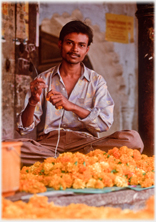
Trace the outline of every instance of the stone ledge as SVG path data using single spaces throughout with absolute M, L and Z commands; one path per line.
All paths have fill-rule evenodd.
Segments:
M 129 189 L 118 191 L 114 191 L 109 193 L 99 194 L 59 194 L 48 196 L 48 202 L 52 202 L 56 205 L 62 206 L 66 206 L 72 203 L 77 204 L 81 204 L 79 203 L 85 204 L 89 206 L 102 207 L 100 206 L 111 207 L 119 207 L 122 209 L 130 209 L 136 211 L 145 207 L 146 201 L 148 198 L 154 195 L 154 188 L 144 190 L 140 191 L 129 190 Z M 15 195 L 7 197 L 5 198 L 15 202 L 13 201 L 21 200 L 21 197 L 24 196 L 30 195 L 30 193 L 20 192 L 16 192 Z M 28 202 L 28 199 L 24 201 Z

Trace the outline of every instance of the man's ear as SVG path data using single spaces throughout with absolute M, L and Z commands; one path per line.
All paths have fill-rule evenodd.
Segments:
M 62 42 L 60 39 L 58 42 L 58 46 L 61 50 Z

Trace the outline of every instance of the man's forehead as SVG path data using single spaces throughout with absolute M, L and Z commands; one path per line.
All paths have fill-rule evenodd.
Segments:
M 77 41 L 80 42 L 88 43 L 89 38 L 88 38 L 87 34 L 73 32 L 68 34 L 64 37 L 64 40 L 76 41 L 75 40 Z

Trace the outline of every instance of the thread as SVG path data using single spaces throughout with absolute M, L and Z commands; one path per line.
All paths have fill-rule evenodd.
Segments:
M 61 125 L 63 114 L 64 109 L 63 108 L 64 107 L 60 106 L 59 105 L 58 110 L 61 110 L 62 109 L 61 118 L 60 119 L 58 131 L 58 136 L 57 143 L 55 149 L 55 153 L 54 158 L 57 158 L 57 149 L 59 144 L 60 138 L 60 131 Z M 46 95 L 46 100 L 50 102 L 50 95 L 48 98 Z M 54 93 L 50 94 L 53 95 L 53 94 Z
M 63 108 L 64 107 L 60 106 L 59 105 L 58 110 L 61 110 L 62 108 L 61 118 L 59 123 L 58 136 L 57 143 L 55 149 L 55 153 L 54 158 L 57 158 L 56 153 L 57 155 L 57 149 L 59 144 L 60 138 L 60 129 L 63 115 Z M 30 60 L 34 68 L 37 75 L 37 79 L 38 77 L 38 73 L 36 68 L 34 64 L 30 58 Z M 51 99 L 47 97 L 46 100 L 48 101 Z M 37 105 L 33 105 L 29 103 L 31 106 L 35 106 Z
M 54 158 L 57 158 L 57 149 L 59 144 L 60 138 L 60 131 L 61 125 L 63 114 L 64 109 L 62 109 L 61 118 L 60 119 L 58 131 L 58 136 L 57 143 L 55 149 L 55 153 Z

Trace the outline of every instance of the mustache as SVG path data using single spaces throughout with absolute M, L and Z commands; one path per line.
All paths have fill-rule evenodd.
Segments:
M 66 53 L 70 55 L 76 55 L 74 56 L 80 57 L 80 55 L 76 53 L 70 52 Z

